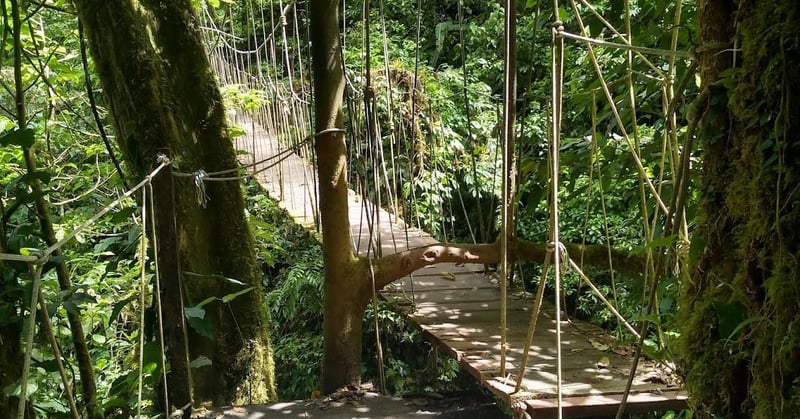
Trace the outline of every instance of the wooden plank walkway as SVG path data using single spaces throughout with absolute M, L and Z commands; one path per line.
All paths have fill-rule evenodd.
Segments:
M 522 402 L 535 418 L 555 416 L 557 401 L 555 312 L 552 305 L 543 305 L 524 375 L 522 391 L 513 392 L 533 304 L 530 297 L 510 293 L 507 312 L 508 324 L 507 376 L 500 376 L 500 290 L 480 272 L 482 266 L 439 264 L 420 270 L 412 278 L 408 277 L 396 282 L 381 293 L 385 298 L 399 302 L 410 319 L 421 327 L 426 337 L 455 359 L 486 388 L 509 406 Z M 565 417 L 596 416 L 615 413 L 626 384 L 632 361 L 630 348 L 619 345 L 601 329 L 585 322 L 574 321 L 562 323 L 562 388 Z M 273 168 L 257 175 L 258 182 L 302 225 L 313 225 L 314 186 L 308 161 L 294 154 Z M 643 360 L 637 370 L 628 404 L 628 413 L 680 409 L 686 407 L 686 396 L 676 387 L 667 383 L 671 379 L 651 361 Z M 431 236 L 420 230 L 411 228 L 406 231 L 394 217 L 381 209 L 371 226 L 379 234 L 383 255 L 437 242 Z M 248 136 L 237 141 L 237 147 L 253 154 L 242 158 L 242 164 L 263 160 L 280 149 L 263 130 L 244 121 Z M 354 248 L 365 255 L 370 235 L 370 214 L 357 195 L 350 192 L 350 222 Z

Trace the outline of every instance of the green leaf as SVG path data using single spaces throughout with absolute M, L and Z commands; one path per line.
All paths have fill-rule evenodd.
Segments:
M 110 326 L 112 321 L 113 323 L 119 316 L 120 312 L 123 310 L 126 305 L 133 301 L 138 297 L 132 296 L 120 301 L 115 304 L 110 316 L 108 319 L 109 324 L 106 326 Z
M 208 304 L 216 300 L 217 298 L 212 296 L 205 299 L 195 306 L 198 307 L 203 307 Z
M 560 21 L 562 22 L 566 22 L 569 16 L 569 15 L 566 9 L 562 7 L 559 7 L 558 12 L 558 16 Z
M 227 130 L 227 132 L 230 138 L 235 138 L 242 137 L 246 135 L 246 131 L 240 127 L 236 126 L 229 126 Z
M 156 364 L 156 366 L 160 365 L 162 355 L 161 348 L 159 343 L 154 341 L 146 343 L 143 352 L 143 364 Z
M 244 294 L 249 292 L 254 289 L 254 287 L 250 287 L 245 289 L 231 294 L 225 295 L 222 299 L 223 303 L 228 303 L 237 297 Z
M 691 265 L 696 265 L 699 259 L 701 252 L 706 248 L 706 242 L 704 238 L 698 235 L 693 235 L 691 239 L 689 251 L 689 261 Z
M 185 316 L 189 319 L 195 318 L 198 319 L 203 319 L 205 316 L 205 311 L 202 307 L 198 307 L 197 306 L 193 307 L 185 307 L 184 310 Z
M 68 413 L 69 409 L 66 405 L 59 400 L 53 399 L 48 400 L 40 401 L 37 400 L 36 405 L 37 408 L 49 413 Z
M 216 279 L 225 281 L 237 285 L 241 286 L 245 286 L 245 283 L 238 280 L 221 275 L 217 274 L 201 274 L 193 272 L 188 271 L 184 271 L 184 275 L 196 277 Z
M 4 394 L 8 396 L 19 397 L 21 393 L 20 388 L 21 390 L 21 383 L 18 381 L 8 386 L 3 389 Z M 38 385 L 32 382 L 28 382 L 27 385 L 26 397 L 28 397 L 34 393 L 38 390 Z
M 21 130 L 17 129 L 7 133 L 0 135 L 0 146 L 4 147 L 10 145 L 15 145 L 27 148 L 31 147 L 35 142 L 33 129 L 29 128 L 26 128 Z
M 194 369 L 212 365 L 212 361 L 208 358 L 204 356 L 199 356 L 199 357 L 195 359 L 190 362 L 190 367 Z
M 648 243 L 646 247 L 651 248 L 655 248 L 670 247 L 674 242 L 677 236 L 675 235 L 668 236 L 656 237 Z
M 728 341 L 732 341 L 735 336 L 740 333 L 743 328 L 753 323 L 759 322 L 767 319 L 763 316 L 754 316 L 756 317 L 751 317 L 739 323 L 726 339 Z
M 202 319 L 194 317 L 189 317 L 187 321 L 192 329 L 202 336 L 203 336 L 209 339 L 214 339 L 214 331 L 210 321 L 206 318 Z
M 100 334 L 93 334 L 91 337 L 93 343 L 97 345 L 101 346 L 105 344 L 107 340 L 105 336 Z
M 740 302 L 732 302 L 716 301 L 712 303 L 717 313 L 719 330 L 720 337 L 733 336 L 741 328 L 739 327 L 745 320 L 745 308 Z

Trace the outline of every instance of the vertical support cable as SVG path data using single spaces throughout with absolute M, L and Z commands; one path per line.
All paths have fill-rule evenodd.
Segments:
M 40 281 L 45 259 L 40 261 L 29 263 L 29 267 L 32 279 L 31 302 L 29 308 L 28 326 L 26 340 L 26 348 L 23 363 L 22 377 L 20 379 L 20 390 L 17 415 L 18 419 L 23 419 L 28 395 L 27 387 L 32 356 L 33 341 L 35 336 L 36 308 L 39 293 Z
M 142 227 L 139 250 L 140 276 L 140 294 L 139 296 L 140 324 L 138 340 L 138 360 L 139 364 L 138 369 L 138 385 L 136 411 L 137 411 L 137 418 L 141 417 L 143 386 L 143 380 L 144 334 L 145 314 L 147 283 L 146 276 L 147 254 L 147 250 L 146 227 L 149 220 L 147 212 L 148 206 L 147 199 L 148 195 L 144 189 L 142 192 L 142 213 L 141 217 Z M 166 413 L 171 414 L 169 405 L 165 405 Z
M 557 417 L 561 419 L 563 415 L 562 402 L 562 353 L 561 330 L 561 266 L 563 250 L 560 243 L 559 218 L 559 203 L 558 199 L 559 185 L 559 159 L 562 107 L 563 67 L 563 55 L 564 41 L 560 34 L 563 30 L 563 22 L 556 20 L 553 25 L 552 82 L 552 96 L 553 118 L 551 138 L 551 165 L 552 169 L 551 178 L 551 231 L 554 256 L 553 260 L 555 289 L 555 300 L 557 359 L 557 404 L 558 412 Z M 554 17 L 558 19 L 558 0 L 554 0 Z
M 160 350 L 161 371 L 164 401 L 164 406 L 169 407 L 169 393 L 166 364 L 166 350 L 164 342 L 164 329 L 163 314 L 161 300 L 161 294 L 159 262 L 159 250 L 156 229 L 156 224 L 155 217 L 150 216 L 150 224 L 152 239 L 152 245 L 154 261 L 154 296 L 155 300 L 158 325 L 158 335 Z M 155 215 L 154 198 L 154 193 L 152 183 L 148 183 L 146 186 L 149 208 L 146 210 Z M 143 225 L 143 234 L 145 234 L 147 226 Z M 145 210 L 143 204 L 143 215 Z
M 505 41 L 504 110 L 504 134 L 502 170 L 503 174 L 503 195 L 502 218 L 503 232 L 501 242 L 501 315 L 500 321 L 501 333 L 501 355 L 500 376 L 506 376 L 507 324 L 507 289 L 509 272 L 514 271 L 508 267 L 514 263 L 509 259 L 513 254 L 513 245 L 515 238 L 515 219 L 514 215 L 515 187 L 515 135 L 514 126 L 516 107 L 516 26 L 515 12 L 516 8 L 516 0 L 506 0 L 505 23 Z

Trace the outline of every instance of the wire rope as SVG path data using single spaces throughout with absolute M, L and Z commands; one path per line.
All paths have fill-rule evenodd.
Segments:
M 501 239 L 501 270 L 500 291 L 501 295 L 500 308 L 500 375 L 506 377 L 507 348 L 507 298 L 508 280 L 510 271 L 509 267 L 513 265 L 513 247 L 516 225 L 514 216 L 516 179 L 515 170 L 515 132 L 514 128 L 516 109 L 516 0 L 505 0 L 505 39 L 504 83 L 503 142 L 502 176 L 503 190 L 502 217 L 501 221 L 503 228 Z
M 457 7 L 460 49 L 462 70 L 462 87 L 465 110 L 465 125 L 468 141 L 470 145 L 470 160 L 474 197 L 476 201 L 476 215 L 478 219 L 478 231 L 481 242 L 488 242 L 488 233 L 486 229 L 480 195 L 480 190 L 478 181 L 477 162 L 477 158 L 473 141 L 472 121 L 468 87 L 469 75 L 466 58 L 466 43 L 464 33 L 464 10 L 463 0 L 458 0 Z M 477 242 L 475 234 L 473 234 L 470 227 L 473 243 Z M 462 202 L 462 207 L 464 207 L 463 198 L 459 195 Z M 465 219 L 469 219 L 465 213 Z
M 552 83 L 552 118 L 551 149 L 550 158 L 552 167 L 551 180 L 551 229 L 553 252 L 553 260 L 555 295 L 556 336 L 557 370 L 557 415 L 559 419 L 563 418 L 562 359 L 561 314 L 561 262 L 563 249 L 560 240 L 559 209 L 559 159 L 562 111 L 563 67 L 564 59 L 564 38 L 559 35 L 563 30 L 563 23 L 557 20 L 553 23 Z M 553 0 L 553 12 L 556 19 L 559 11 L 558 0 Z
M 154 262 L 154 294 L 156 306 L 160 355 L 160 361 L 163 390 L 164 406 L 170 407 L 166 363 L 166 350 L 164 342 L 164 327 L 161 297 L 161 293 L 159 261 L 160 250 L 157 237 L 155 216 L 150 216 L 150 226 L 152 238 L 152 246 Z M 155 206 L 154 193 L 152 183 L 148 183 L 146 190 L 148 195 L 149 210 L 151 214 L 155 214 Z M 147 227 L 143 225 L 143 235 Z
M 28 382 L 33 350 L 33 342 L 35 334 L 36 309 L 41 281 L 41 277 L 45 260 L 41 259 L 34 262 L 29 262 L 29 269 L 32 280 L 31 303 L 30 301 L 27 329 L 25 352 L 23 360 L 23 366 L 22 375 L 20 379 L 19 396 L 17 415 L 17 419 L 24 419 L 25 415 L 25 409 L 28 396 Z
M 143 389 L 144 365 L 144 332 L 147 285 L 146 275 L 147 255 L 147 241 L 145 232 L 148 220 L 148 197 L 146 190 L 142 190 L 142 194 L 141 198 L 142 202 L 141 219 L 142 229 L 139 246 L 139 261 L 140 265 L 139 274 L 139 308 L 140 312 L 139 321 L 140 327 L 138 331 L 138 347 L 137 390 L 136 417 L 141 419 Z

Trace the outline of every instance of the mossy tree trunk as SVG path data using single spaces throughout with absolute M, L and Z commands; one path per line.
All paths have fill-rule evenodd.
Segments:
M 255 258 L 254 245 L 244 213 L 244 204 L 239 181 L 206 182 L 206 192 L 209 199 L 205 209 L 198 203 L 193 178 L 172 176 L 166 171 L 154 179 L 156 232 L 150 232 L 158 241 L 165 337 L 170 370 L 168 375 L 169 403 L 175 407 L 204 402 L 245 404 L 262 402 L 276 398 L 267 316 Z M 231 139 L 227 133 L 221 96 L 202 44 L 194 10 L 188 0 L 157 1 L 75 0 L 76 9 L 89 37 L 91 51 L 114 122 L 116 136 L 130 166 L 139 178 L 155 167 L 158 153 L 166 154 L 182 172 L 193 172 L 201 169 L 211 172 L 236 168 L 237 163 Z M 206 318 L 213 329 L 213 339 L 202 337 L 186 325 L 180 301 L 191 306 L 211 297 L 219 298 L 244 289 L 223 279 L 235 279 L 255 288 L 226 304 L 218 300 L 205 306 Z M 202 356 L 209 358 L 213 365 L 190 371 L 189 360 Z
M 693 273 L 683 290 L 682 312 L 685 318 L 682 351 L 686 384 L 699 417 L 756 418 L 800 417 L 800 253 L 800 160 L 795 157 L 800 153 L 800 80 L 796 74 L 800 66 L 800 2 L 777 0 L 705 0 L 698 3 L 701 42 L 698 51 L 703 93 L 698 108 L 702 115 L 699 134 L 704 152 L 702 202 L 692 246 L 703 249 Z

